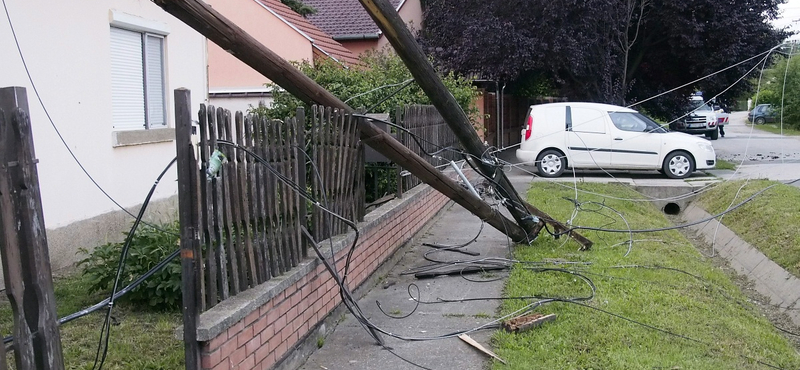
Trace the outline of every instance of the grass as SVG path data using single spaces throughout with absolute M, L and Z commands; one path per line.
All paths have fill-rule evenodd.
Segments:
M 532 261 L 559 258 L 588 264 L 563 266 L 591 278 L 596 286 L 596 295 L 586 304 L 675 334 L 669 334 L 627 321 L 596 310 L 565 302 L 548 303 L 539 307 L 534 312 L 559 315 L 555 321 L 532 330 L 517 334 L 498 331 L 493 338 L 497 354 L 509 362 L 509 366 L 493 363 L 495 369 L 742 369 L 764 368 L 755 362 L 760 361 L 788 369 L 800 369 L 800 354 L 744 296 L 721 269 L 713 267 L 678 231 L 634 234 L 635 242 L 630 254 L 626 257 L 627 244 L 614 246 L 629 239 L 627 233 L 582 232 L 596 243 L 591 251 L 580 252 L 575 242 L 542 235 L 533 246 L 520 246 L 514 250 L 517 260 Z M 518 263 L 512 270 L 504 292 L 506 297 L 525 296 L 576 297 L 591 294 L 589 286 L 575 274 L 550 271 L 537 272 Z M 578 200 L 601 202 L 624 215 L 632 228 L 642 229 L 670 225 L 663 215 L 647 203 L 616 200 L 580 192 Z M 527 197 L 533 204 L 561 220 L 570 219 L 574 206 L 563 197 L 575 198 L 575 191 L 553 184 L 543 182 L 533 184 Z M 579 212 L 572 224 L 619 229 L 626 229 L 625 223 L 614 212 L 597 204 L 584 203 L 584 212 Z M 580 183 L 580 189 L 623 198 L 642 198 L 623 185 Z M 536 300 L 505 300 L 500 308 L 504 315 Z M 683 272 L 653 266 L 673 268 Z
M 782 132 L 780 126 L 781 125 L 774 123 L 767 123 L 769 124 L 757 125 L 755 127 L 756 129 L 776 134 L 782 134 L 788 136 L 800 136 L 800 130 L 789 128 L 785 123 Z M 748 124 L 748 126 L 752 124 Z
M 766 180 L 754 180 L 749 182 L 741 181 L 726 182 L 703 194 L 700 198 L 698 204 L 712 214 L 720 213 L 732 204 L 737 204 L 757 192 L 771 185 L 776 185 L 739 208 L 725 215 L 721 222 L 731 229 L 740 237 L 761 251 L 772 260 L 795 276 L 800 277 L 800 219 L 800 188 Z
M 154 312 L 145 308 L 139 309 L 131 307 L 123 301 L 118 301 L 113 310 L 113 322 L 107 357 L 103 368 L 108 370 L 119 369 L 146 369 L 153 370 L 184 369 L 184 359 L 183 342 L 174 337 L 174 329 L 183 323 L 180 312 Z M 87 316 L 65 324 L 60 329 L 64 359 L 66 369 L 83 370 L 92 368 L 98 346 L 99 334 L 105 315 L 104 309 Z M 105 298 L 103 294 L 87 294 L 89 284 L 78 274 L 70 277 L 56 279 L 54 283 L 58 316 L 62 317 L 96 303 Z M 13 327 L 12 313 L 8 300 L 4 299 L 0 303 L 0 334 L 10 335 Z M 9 367 L 14 368 L 13 354 L 9 353 Z
M 722 170 L 735 170 L 737 165 L 733 163 L 722 159 L 716 159 L 715 169 Z

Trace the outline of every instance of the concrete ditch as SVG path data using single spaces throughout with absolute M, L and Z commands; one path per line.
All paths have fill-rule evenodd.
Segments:
M 767 298 L 770 304 L 789 317 L 795 325 L 800 326 L 800 280 L 796 277 L 771 260 L 757 249 L 737 236 L 734 232 L 715 219 L 689 227 L 688 230 L 709 245 L 714 245 L 715 251 L 728 262 L 730 267 L 753 283 L 753 288 L 760 294 Z M 686 223 L 702 220 L 711 217 L 709 213 L 687 201 L 679 216 Z

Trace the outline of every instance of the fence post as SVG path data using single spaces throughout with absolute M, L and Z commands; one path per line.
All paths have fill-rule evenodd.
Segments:
M 396 169 L 396 180 L 397 184 L 396 195 L 397 198 L 403 198 L 404 189 L 404 179 L 402 175 L 403 168 L 397 164 L 393 164 Z M 403 123 L 403 109 L 400 105 L 395 108 L 395 123 L 401 127 L 405 127 Z M 407 140 L 407 136 L 406 132 L 398 129 L 396 130 L 397 134 L 397 140 L 401 143 L 407 147 L 408 145 Z
M 11 302 L 14 319 L 14 337 L 15 361 L 18 369 L 32 369 L 57 370 L 64 369 L 63 357 L 57 318 L 50 262 L 43 215 L 34 148 L 25 88 L 19 87 L 7 87 L 0 90 L 0 171 L 0 248 L 7 294 Z
M 199 290 L 198 267 L 195 262 L 196 255 L 200 253 L 199 235 L 200 231 L 198 205 L 198 177 L 199 169 L 195 155 L 195 148 L 191 141 L 192 124 L 190 91 L 186 89 L 176 89 L 174 93 L 176 124 L 177 169 L 178 173 L 180 237 L 182 275 L 183 330 L 185 353 L 185 369 L 190 370 L 200 369 L 200 353 L 197 338 L 198 307 Z

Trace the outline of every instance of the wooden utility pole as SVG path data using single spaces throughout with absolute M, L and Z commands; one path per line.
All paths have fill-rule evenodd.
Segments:
M 0 252 L 7 295 L 12 307 L 14 323 L 14 347 L 16 368 L 22 370 L 64 370 L 64 364 L 57 317 L 49 254 L 40 194 L 37 168 L 25 89 L 21 87 L 0 88 Z
M 240 60 L 306 103 L 313 103 L 341 109 L 351 113 L 355 111 L 283 59 L 205 3 L 198 0 L 153 0 L 155 4 L 193 28 Z M 526 241 L 528 237 L 523 229 L 438 170 L 426 161 L 404 146 L 387 133 L 365 119 L 360 119 L 358 124 L 362 141 L 410 172 L 424 182 L 447 196 L 480 218 L 518 242 Z
M 407 67 L 417 83 L 426 94 L 432 102 L 467 152 L 472 155 L 474 161 L 481 172 L 488 178 L 493 180 L 499 193 L 507 199 L 506 206 L 519 225 L 526 231 L 531 232 L 536 229 L 537 223 L 527 210 L 524 201 L 515 190 L 503 171 L 498 169 L 495 163 L 486 163 L 492 158 L 485 156 L 489 149 L 481 140 L 470 122 L 468 117 L 439 77 L 436 72 L 399 15 L 387 0 L 359 0 L 369 14 L 379 27 Z

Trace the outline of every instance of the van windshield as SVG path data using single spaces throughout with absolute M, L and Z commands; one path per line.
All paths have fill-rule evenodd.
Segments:
M 648 117 L 638 112 L 609 112 L 609 115 L 612 121 L 617 128 L 624 131 L 643 132 L 663 133 L 668 132 L 662 126 Z

